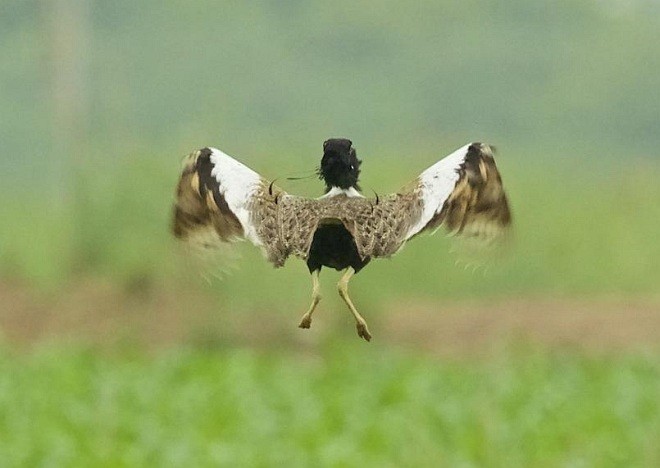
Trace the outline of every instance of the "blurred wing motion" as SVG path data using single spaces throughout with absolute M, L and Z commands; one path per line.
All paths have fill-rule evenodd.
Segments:
M 277 219 L 277 199 L 283 192 L 246 166 L 215 148 L 204 148 L 190 154 L 184 161 L 182 173 L 177 188 L 172 231 L 176 237 L 204 247 L 215 247 L 220 242 L 230 242 L 242 239 L 246 239 L 263 250 L 270 241 L 278 238 Z M 266 253 L 271 261 L 278 260 L 281 254 L 271 259 L 268 250 Z
M 471 143 L 457 150 L 426 170 L 417 178 L 397 193 L 376 201 L 364 199 L 349 199 L 343 203 L 355 205 L 351 210 L 345 210 L 344 216 L 336 216 L 342 221 L 353 236 L 361 256 L 389 257 L 403 247 L 406 241 L 423 232 L 433 233 L 439 226 L 445 226 L 452 234 L 475 238 L 490 243 L 500 238 L 511 225 L 511 215 L 500 175 L 495 164 L 491 147 L 480 143 Z M 370 204 L 369 208 L 359 208 L 360 204 Z
M 496 167 L 491 147 L 475 142 L 459 149 L 426 170 L 416 179 L 399 192 L 383 198 L 370 199 L 359 196 L 349 196 L 345 193 L 313 199 L 289 195 L 242 164 L 216 149 L 206 148 L 191 154 L 184 162 L 184 169 L 178 186 L 173 229 L 176 237 L 211 246 L 218 242 L 246 238 L 261 248 L 268 260 L 281 267 L 290 254 L 307 260 L 316 228 L 323 223 L 340 221 L 352 235 L 361 257 L 388 257 L 394 254 L 411 238 L 422 232 L 432 232 L 443 225 L 452 233 L 490 241 L 497 239 L 511 224 L 511 217 L 500 175 Z
M 409 192 L 417 199 L 421 201 L 421 212 L 413 216 L 413 221 L 407 233 L 407 239 L 425 231 L 434 231 L 442 224 L 453 234 L 479 238 L 485 241 L 495 240 L 511 226 L 511 216 L 506 195 L 503 188 L 502 180 L 495 163 L 491 147 L 480 143 L 472 143 L 459 149 L 426 170 L 414 181 Z

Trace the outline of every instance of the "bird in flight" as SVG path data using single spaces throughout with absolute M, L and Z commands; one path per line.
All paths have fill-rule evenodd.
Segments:
M 340 295 L 355 319 L 358 335 L 368 341 L 372 338 L 366 322 L 348 295 L 348 281 L 374 258 L 387 258 L 399 251 L 408 240 L 422 233 L 434 233 L 441 225 L 454 234 L 491 241 L 501 236 L 511 224 L 511 215 L 499 172 L 495 164 L 492 147 L 481 143 L 470 143 L 460 148 L 422 172 L 419 176 L 396 193 L 381 197 L 369 198 L 362 195 L 358 182 L 361 163 L 350 140 L 337 138 L 325 141 L 318 176 L 325 184 L 325 194 L 319 198 L 308 198 L 289 194 L 248 167 L 217 149 L 208 147 L 195 151 L 185 158 L 182 173 L 177 187 L 172 230 L 177 238 L 210 247 L 217 243 L 246 239 L 260 248 L 268 261 L 280 268 L 291 254 L 305 261 L 312 276 L 312 303 L 299 324 L 299 328 L 310 328 L 313 314 L 321 298 L 319 276 L 322 266 L 345 272 L 337 285 Z

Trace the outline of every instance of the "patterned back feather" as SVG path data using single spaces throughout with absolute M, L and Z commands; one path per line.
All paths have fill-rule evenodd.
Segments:
M 207 148 L 194 152 L 186 158 L 177 190 L 172 231 L 176 237 L 209 246 L 242 238 L 246 238 L 262 249 L 267 259 L 277 267 L 282 266 L 290 254 L 306 260 L 318 224 L 341 221 L 352 235 L 361 257 L 388 257 L 399 251 L 407 241 L 422 232 L 433 232 L 442 225 L 454 234 L 491 241 L 499 237 L 511 224 L 511 215 L 500 175 L 495 164 L 492 149 L 485 144 L 473 143 L 459 149 L 429 168 L 399 192 L 376 200 L 363 197 L 355 191 L 339 190 L 317 199 L 289 195 L 239 162 L 216 149 Z

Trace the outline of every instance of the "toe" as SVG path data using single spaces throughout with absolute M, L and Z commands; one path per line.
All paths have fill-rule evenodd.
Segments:
M 357 331 L 359 336 L 365 340 L 369 342 L 371 339 L 371 335 L 366 325 L 366 324 L 357 323 Z

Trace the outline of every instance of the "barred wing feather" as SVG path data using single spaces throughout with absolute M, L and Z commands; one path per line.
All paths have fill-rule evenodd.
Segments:
M 216 149 L 206 148 L 195 152 L 186 158 L 177 190 L 174 217 L 173 232 L 179 238 L 211 246 L 220 241 L 226 242 L 244 238 L 261 248 L 268 260 L 276 266 L 282 266 L 290 254 L 306 260 L 309 253 L 314 234 L 319 224 L 333 220 L 341 222 L 353 236 L 359 254 L 363 257 L 390 257 L 410 239 L 423 232 L 433 232 L 442 225 L 455 234 L 491 241 L 500 236 L 511 225 L 511 216 L 505 192 L 490 146 L 472 142 L 457 150 L 429 168 L 399 192 L 377 200 L 341 194 L 313 199 L 289 195 L 244 165 Z
M 419 234 L 429 232 L 433 234 L 441 225 L 455 235 L 470 237 L 489 243 L 499 239 L 511 225 L 511 215 L 499 172 L 495 164 L 491 147 L 480 143 L 471 143 L 457 150 L 421 173 L 418 177 L 397 193 L 379 200 L 353 199 L 344 202 L 353 206 L 343 217 L 338 216 L 352 234 L 361 257 L 389 257 L 401 249 L 407 241 Z
M 273 250 L 282 249 L 278 242 L 277 213 L 277 198 L 282 196 L 284 192 L 246 166 L 215 148 L 204 148 L 190 154 L 184 161 L 182 172 L 177 189 L 172 230 L 176 237 L 207 247 L 213 247 L 219 242 L 230 242 L 241 239 L 246 239 L 263 250 L 267 257 L 272 261 Z M 268 244 L 275 244 L 269 249 L 265 249 Z
M 453 234 L 479 238 L 489 242 L 504 234 L 511 224 L 511 214 L 501 177 L 495 163 L 491 146 L 479 143 L 471 143 L 457 150 L 423 172 L 412 185 L 411 193 L 421 201 L 422 209 L 417 218 L 411 224 L 406 236 L 407 240 L 422 232 L 435 231 L 441 224 Z

